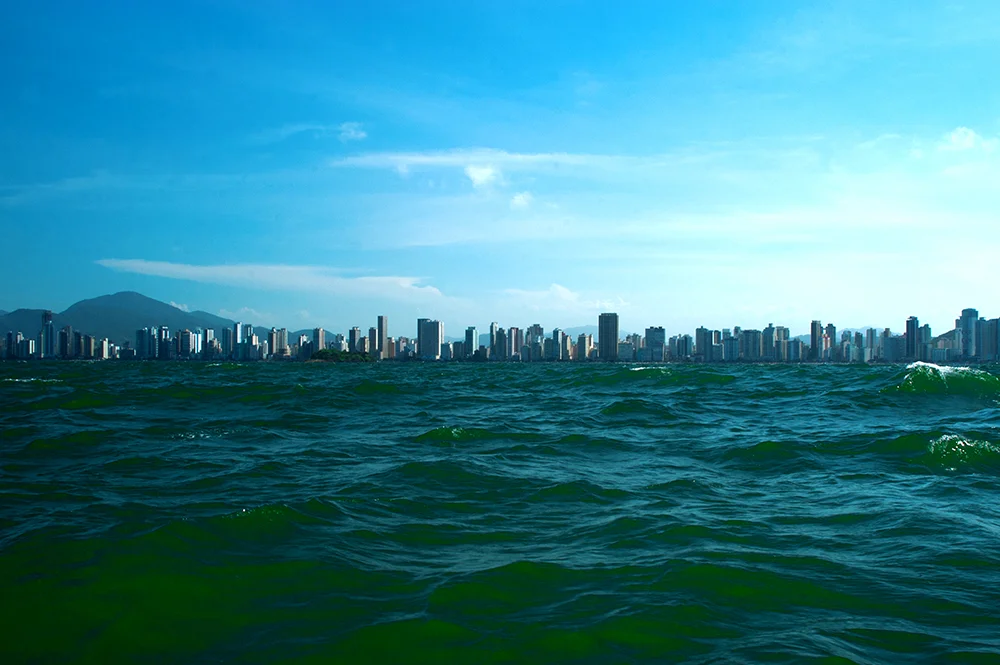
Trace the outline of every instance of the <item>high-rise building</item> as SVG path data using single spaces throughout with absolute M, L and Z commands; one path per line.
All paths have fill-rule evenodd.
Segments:
M 244 326 L 243 326 L 242 322 L 236 322 L 233 327 L 233 342 L 234 348 L 242 344 L 244 340 L 243 335 Z
M 508 360 L 508 339 L 506 331 L 502 328 L 498 327 L 494 332 L 491 328 L 491 335 L 494 345 L 494 351 L 490 359 L 501 360 Z
M 325 329 L 318 327 L 313 330 L 312 336 L 313 350 L 314 352 L 326 349 L 326 342 Z
M 980 327 L 980 338 L 979 359 L 983 362 L 995 362 L 1000 361 L 1000 318 L 984 321 Z
M 353 353 L 360 352 L 359 346 L 361 338 L 361 331 L 359 327 L 354 327 L 350 329 L 348 341 L 349 351 Z
M 491 359 L 496 358 L 497 354 L 496 342 L 497 338 L 497 333 L 499 329 L 499 326 L 497 322 L 491 322 L 489 329 L 489 353 Z
M 440 359 L 441 353 L 441 348 L 444 341 L 444 330 L 443 323 L 437 320 L 421 319 L 421 323 L 418 332 L 418 344 L 419 354 L 421 358 L 429 360 L 435 360 Z
M 963 310 L 960 317 L 956 322 L 956 328 L 962 331 L 962 357 L 965 359 L 971 359 L 977 357 L 977 324 L 979 317 L 979 312 L 975 309 L 968 308 Z
M 43 314 L 42 319 L 42 327 L 39 337 L 39 351 L 40 357 L 51 359 L 56 357 L 57 341 L 56 332 L 53 321 L 53 315 L 51 311 L 46 310 Z
M 427 318 L 417 318 L 417 334 L 416 353 L 419 357 L 423 357 L 424 351 L 421 345 L 422 335 L 422 331 L 426 323 L 431 320 Z
M 660 362 L 665 359 L 666 351 L 666 340 L 665 329 L 662 327 L 648 327 L 645 331 L 645 346 L 650 349 L 650 359 L 655 362 Z
M 741 357 L 744 361 L 753 362 L 761 360 L 762 332 L 758 330 L 742 330 L 740 337 L 740 349 Z
M 234 355 L 235 345 L 234 340 L 235 338 L 234 329 L 226 328 L 222 329 L 221 349 L 223 357 L 230 360 Z
M 917 351 L 919 343 L 919 319 L 915 316 L 910 316 L 907 320 L 905 326 L 905 359 L 916 360 L 918 353 Z
M 73 357 L 72 353 L 73 349 L 73 337 L 72 328 L 69 326 L 65 326 L 59 333 L 58 355 L 64 359 L 69 359 Z
M 370 354 L 376 357 L 378 356 L 377 344 L 378 344 L 378 331 L 376 327 L 370 327 L 368 333 L 368 344 L 369 354 Z
M 702 326 L 696 329 L 694 340 L 695 347 L 694 352 L 695 359 L 704 362 L 712 362 L 712 352 L 713 340 L 712 331 Z
M 598 334 L 598 347 L 600 359 L 608 362 L 612 362 L 618 360 L 619 318 L 617 313 L 602 313 L 599 315 Z
M 769 361 L 775 360 L 775 352 L 776 330 L 773 324 L 769 322 L 768 326 L 761 331 L 761 345 L 760 356 L 762 360 Z
M 466 357 L 471 357 L 479 349 L 478 332 L 477 328 L 473 326 L 469 326 L 465 332 L 465 340 L 464 349 Z
M 388 329 L 387 316 L 383 315 L 379 315 L 377 318 L 377 351 L 379 359 L 384 359 L 388 358 Z
M 508 357 L 512 358 L 515 356 L 519 356 L 521 348 L 524 344 L 524 337 L 523 332 L 517 327 L 510 327 L 509 329 L 507 338 L 508 342 Z
M 536 344 L 541 344 L 545 336 L 543 327 L 539 324 L 535 323 L 527 328 L 526 333 L 525 344 L 530 346 Z
M 810 329 L 810 339 L 809 360 L 814 361 L 818 361 L 821 357 L 821 351 L 823 331 L 823 327 L 821 321 L 817 320 L 813 320 Z
M 589 360 L 593 346 L 593 342 L 592 335 L 584 334 L 580 334 L 577 343 L 577 351 L 576 360 Z

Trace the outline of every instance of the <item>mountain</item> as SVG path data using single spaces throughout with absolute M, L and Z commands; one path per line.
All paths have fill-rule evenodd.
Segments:
M 52 315 L 56 330 L 68 325 L 74 330 L 100 338 L 106 337 L 115 343 L 134 340 L 135 330 L 151 326 L 167 326 L 171 332 L 186 329 L 190 330 L 212 328 L 217 330 L 234 325 L 233 321 L 204 312 L 186 312 L 175 307 L 134 292 L 122 292 L 77 302 L 63 312 Z M 0 332 L 20 331 L 27 337 L 34 337 L 41 330 L 43 310 L 20 309 L 0 316 Z
M 0 310 L 0 316 L 4 316 L 9 313 L 3 310 Z

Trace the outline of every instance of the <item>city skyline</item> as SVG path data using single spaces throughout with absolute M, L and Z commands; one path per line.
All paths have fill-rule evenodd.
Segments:
M 183 306 L 268 325 L 348 329 L 374 311 L 397 321 L 434 317 L 450 329 L 497 320 L 577 326 L 613 309 L 623 330 L 641 331 L 652 320 L 689 330 L 784 321 L 794 329 L 818 317 L 856 326 L 897 326 L 915 311 L 937 331 L 951 325 L 957 298 L 986 307 L 997 301 L 989 275 L 1000 252 L 1000 101 L 988 85 L 1000 50 L 1000 4 L 970 0 L 962 3 L 912 2 L 906 8 L 857 2 L 744 2 L 719 5 L 635 3 L 626 7 L 535 5 L 308 6 L 256 7 L 180 2 L 163 8 L 112 3 L 99 13 L 86 6 L 21 3 L 8 8 L 0 32 L 11 56 L 0 76 L 4 88 L 0 175 L 0 283 L 0 310 L 24 306 L 59 309 L 90 294 L 132 289 Z
M 380 314 L 366 336 L 359 325 L 342 334 L 320 327 L 307 331 L 253 325 L 239 321 L 223 327 L 217 337 L 215 327 L 176 330 L 172 336 L 169 326 L 145 326 L 125 340 L 100 339 L 67 325 L 57 329 L 52 310 L 41 311 L 41 328 L 35 336 L 10 329 L 0 344 L 0 357 L 9 360 L 52 359 L 199 360 L 309 360 L 318 350 L 333 350 L 366 355 L 375 360 L 581 361 L 622 362 L 813 362 L 860 363 L 914 361 L 953 363 L 961 361 L 1000 362 L 1000 318 L 981 317 L 977 309 L 965 308 L 954 322 L 954 328 L 935 335 L 929 323 L 921 325 L 917 315 L 906 318 L 901 335 L 890 328 L 840 329 L 834 323 L 812 320 L 809 335 L 793 335 L 787 326 L 770 323 L 762 330 L 736 326 L 714 330 L 700 325 L 692 334 L 681 332 L 669 337 L 664 326 L 646 326 L 645 334 L 622 332 L 617 312 L 600 313 L 594 335 L 582 328 L 577 338 L 556 326 L 549 336 L 538 322 L 523 328 L 491 322 L 486 334 L 480 335 L 476 326 L 468 326 L 460 338 L 446 336 L 443 321 L 418 317 L 415 336 L 390 336 L 388 317 Z

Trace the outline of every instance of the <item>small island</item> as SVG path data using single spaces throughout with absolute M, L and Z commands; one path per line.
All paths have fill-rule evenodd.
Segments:
M 313 353 L 307 362 L 345 362 L 360 363 L 375 362 L 375 358 L 367 353 L 343 351 L 335 349 L 323 349 Z

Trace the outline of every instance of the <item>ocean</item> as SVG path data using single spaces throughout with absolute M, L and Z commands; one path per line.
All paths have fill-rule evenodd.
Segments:
M 4 663 L 674 663 L 1000 663 L 1000 369 L 886 366 L 508 364 L 72 363 L 0 363 L 0 660 Z

